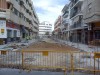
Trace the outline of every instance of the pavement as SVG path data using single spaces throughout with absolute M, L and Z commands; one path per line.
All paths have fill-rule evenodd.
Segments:
M 64 40 L 56 39 L 57 41 L 63 44 L 67 45 L 80 49 L 81 51 L 90 52 L 100 52 L 100 46 L 91 46 L 84 44 L 79 43 L 75 43 L 68 41 Z
M 31 72 L 19 70 L 20 69 L 12 69 L 2 68 L 4 69 L 0 69 L 0 75 L 64 75 L 64 72 L 57 72 L 43 71 L 31 71 Z M 82 73 L 74 72 L 74 75 L 92 75 L 94 74 L 90 74 Z M 67 73 L 66 75 L 73 75 L 71 73 Z M 100 74 L 96 74 L 96 75 L 100 75 Z
M 8 47 L 14 45 L 12 44 L 20 45 L 24 44 L 24 45 L 28 46 L 38 41 L 38 39 L 31 39 L 33 40 L 28 40 L 28 42 L 24 41 L 18 43 L 14 42 L 2 45 L 0 45 L 0 50 L 15 50 L 12 48 L 10 48 Z M 18 49 L 14 49 L 16 50 L 18 50 Z
M 12 69 L 2 68 L 4 69 L 0 69 L 0 75 L 64 75 L 64 72 L 56 72 L 42 71 L 34 71 L 28 72 L 26 71 L 22 71 L 18 69 Z M 66 45 L 72 46 L 81 50 L 89 52 L 93 52 L 97 50 L 96 49 L 99 51 L 100 51 L 100 47 L 98 47 L 98 50 L 97 47 L 92 47 L 91 49 L 88 45 L 77 43 L 68 42 L 63 40 L 58 40 L 58 42 Z M 21 43 L 17 43 L 20 44 L 25 44 L 29 45 L 36 42 L 37 40 L 32 39 L 34 40 L 29 40 L 29 42 L 27 43 L 23 42 Z M 84 73 L 74 72 L 74 75 L 92 75 L 94 74 L 90 74 Z M 7 45 L 0 45 L 0 48 L 2 48 L 9 45 L 10 44 L 5 44 Z M 67 75 L 73 75 L 71 73 L 67 73 Z M 46 40 L 48 41 L 48 39 L 43 39 Z M 52 42 L 50 39 L 49 42 Z M 96 75 L 100 75 L 100 74 L 96 74 Z

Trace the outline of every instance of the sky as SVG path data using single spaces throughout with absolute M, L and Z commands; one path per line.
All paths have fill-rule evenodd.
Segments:
M 65 4 L 68 4 L 69 0 L 33 0 L 33 3 L 37 14 L 39 18 L 40 23 L 41 22 L 46 21 L 48 21 L 53 25 L 56 20 L 61 13 L 61 11 Z

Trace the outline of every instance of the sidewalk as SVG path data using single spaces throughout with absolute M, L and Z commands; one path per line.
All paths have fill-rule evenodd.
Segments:
M 9 48 L 9 46 L 12 46 L 14 44 L 19 45 L 23 45 L 21 44 L 28 46 L 32 44 L 33 43 L 37 42 L 39 40 L 37 39 L 31 39 L 33 40 L 28 40 L 28 42 L 24 41 L 18 43 L 14 42 L 2 45 L 0 45 L 0 50 L 7 50 L 5 49 L 9 50 L 13 50 L 13 48 Z
M 0 75 L 14 75 L 12 74 L 17 75 L 64 75 L 64 72 L 57 72 L 43 71 L 32 71 L 30 72 L 22 71 L 18 69 L 11 69 L 3 68 L 5 69 L 0 69 Z M 95 74 L 90 74 L 84 73 L 74 72 L 74 75 L 93 75 Z M 65 75 L 72 75 L 72 73 L 68 73 Z M 98 73 L 97 75 L 99 75 Z
M 99 47 L 95 46 L 89 46 L 85 44 L 77 43 L 73 43 L 69 41 L 66 41 L 57 39 L 57 41 L 63 44 L 67 45 L 80 49 L 81 51 L 92 52 L 100 52 L 100 45 Z

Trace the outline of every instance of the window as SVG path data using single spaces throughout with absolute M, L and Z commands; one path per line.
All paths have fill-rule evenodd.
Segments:
M 19 12 L 19 17 L 22 18 L 23 18 L 23 14 Z
M 14 8 L 13 7 L 13 11 L 15 15 L 18 15 L 18 10 Z
M 7 9 L 11 8 L 10 7 L 10 3 L 7 3 Z
M 21 1 L 19 0 L 15 0 L 19 3 Z
M 88 4 L 88 11 L 90 14 L 92 7 L 92 3 Z
M 14 37 L 17 37 L 17 32 L 18 31 L 14 30 Z
M 96 39 L 100 39 L 100 31 L 98 30 L 99 31 L 95 31 L 95 37 Z
M 28 0 L 26 0 L 26 4 L 28 4 Z
M 16 0 L 17 2 L 19 1 L 17 0 Z
M 25 22 L 26 20 L 26 18 L 23 14 L 23 18 Z

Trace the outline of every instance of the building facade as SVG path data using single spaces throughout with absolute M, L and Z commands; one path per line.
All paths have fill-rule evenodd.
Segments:
M 58 17 L 55 22 L 54 24 L 54 28 L 53 35 L 55 38 L 61 39 L 62 37 L 61 28 L 62 20 L 62 16 L 61 15 L 59 16 Z
M 0 31 L 1 29 L 0 36 L 1 34 L 0 39 L 1 39 L 5 41 L 5 42 L 9 42 L 18 40 L 25 39 L 28 35 L 30 39 L 31 38 L 35 37 L 38 33 L 38 27 L 39 21 L 36 13 L 34 9 L 33 2 L 30 0 L 0 0 Z
M 62 10 L 62 19 L 61 23 L 62 21 L 61 30 L 63 35 L 63 39 L 67 41 L 69 40 L 69 33 L 70 29 L 69 31 L 70 23 L 70 4 L 66 4 Z
M 84 24 L 85 22 L 88 26 L 88 43 L 90 44 L 94 43 L 96 45 L 100 45 L 100 0 L 84 0 L 83 4 L 84 8 L 83 10 L 83 14 Z
M 39 36 L 42 37 L 51 36 L 52 32 L 52 24 L 50 22 L 46 21 L 42 22 L 39 24 Z
M 69 0 L 71 1 L 70 4 L 70 17 L 71 21 L 70 32 L 70 41 L 78 43 L 76 42 L 80 43 L 84 43 L 87 44 L 88 37 L 87 36 L 88 30 L 87 23 L 86 25 L 83 21 L 83 7 L 84 9 L 83 5 L 83 1 L 85 0 Z
M 99 5 L 100 1 L 100 0 L 70 0 L 70 3 L 65 5 L 63 9 L 62 10 L 62 15 L 60 21 L 58 17 L 58 19 L 55 23 L 55 29 L 53 34 L 56 33 L 54 34 L 58 36 L 55 37 L 63 40 L 66 40 L 67 42 L 67 40 L 75 43 L 79 43 L 86 44 L 91 45 L 89 44 L 96 45 L 100 45 L 100 3 Z

